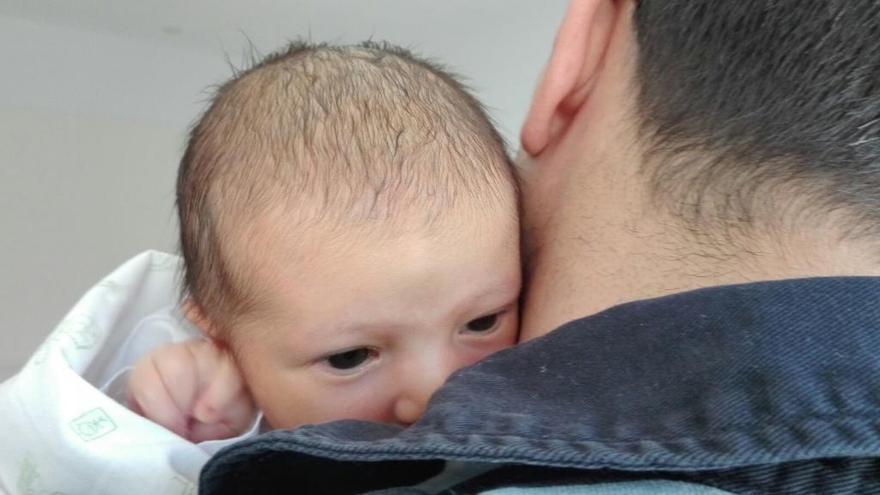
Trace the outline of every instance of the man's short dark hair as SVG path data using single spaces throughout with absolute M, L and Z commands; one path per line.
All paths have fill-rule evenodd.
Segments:
M 640 0 L 635 15 L 638 44 L 639 117 L 652 160 L 649 166 L 657 201 L 702 230 L 716 226 L 746 229 L 768 214 L 761 207 L 778 208 L 781 203 L 794 211 L 783 212 L 787 219 L 808 219 L 814 214 L 840 213 L 847 225 L 840 226 L 845 236 L 880 235 L 880 1 L 868 0 Z

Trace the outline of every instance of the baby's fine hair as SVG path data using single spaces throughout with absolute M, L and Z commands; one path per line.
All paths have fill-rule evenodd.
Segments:
M 516 185 L 503 142 L 483 107 L 453 75 L 436 64 L 390 44 L 369 42 L 349 47 L 295 42 L 242 70 L 217 88 L 207 109 L 193 126 L 178 172 L 176 197 L 180 231 L 180 246 L 184 260 L 183 290 L 210 318 L 227 320 L 247 310 L 251 302 L 246 267 L 235 264 L 229 240 L 249 235 L 248 229 L 257 217 L 279 206 L 290 209 L 299 229 L 317 223 L 332 227 L 380 220 L 385 227 L 417 217 L 429 224 L 451 209 L 469 208 L 477 215 L 490 206 L 507 205 Z

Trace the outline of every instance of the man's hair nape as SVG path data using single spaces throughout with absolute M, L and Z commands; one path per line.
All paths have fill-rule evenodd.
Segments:
M 639 47 L 638 78 L 638 115 L 651 161 L 645 171 L 651 177 L 656 201 L 695 229 L 706 231 L 733 229 L 748 231 L 760 219 L 783 216 L 785 221 L 795 222 L 830 212 L 843 213 L 849 225 L 840 226 L 845 235 L 856 237 L 880 235 L 880 49 L 880 3 L 873 0 L 640 0 L 634 15 Z M 789 203 L 791 212 L 765 211 Z

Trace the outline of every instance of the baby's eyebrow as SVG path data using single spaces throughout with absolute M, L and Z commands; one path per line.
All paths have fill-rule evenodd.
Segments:
M 521 291 L 521 285 L 512 280 L 505 280 L 499 283 L 494 284 L 482 292 L 476 293 L 469 298 L 472 300 L 477 300 L 493 298 L 493 297 L 504 298 L 517 296 Z
M 371 321 L 367 320 L 353 320 L 339 323 L 333 327 L 334 331 L 347 334 L 372 333 L 383 333 L 401 329 L 405 329 L 408 325 L 404 322 L 400 321 L 380 320 Z
M 329 334 L 342 335 L 357 335 L 366 334 L 379 335 L 399 332 L 420 324 L 418 316 L 413 317 L 413 313 L 399 315 L 399 318 L 371 318 L 367 315 L 353 316 L 347 319 L 343 318 L 338 321 L 323 327 L 314 329 L 309 332 L 311 339 L 322 340 L 327 339 Z M 508 279 L 501 282 L 492 284 L 480 291 L 464 295 L 453 305 L 446 309 L 447 314 L 456 315 L 460 317 L 470 312 L 492 311 L 501 309 L 507 304 L 518 298 L 520 291 L 519 283 L 512 279 Z M 416 307 L 412 311 L 419 311 Z
M 512 281 L 508 281 L 503 283 L 493 284 L 483 291 L 470 294 L 458 301 L 455 306 L 450 308 L 449 312 L 460 318 L 480 317 L 486 315 L 485 313 L 502 309 L 508 304 L 518 299 L 520 292 L 519 285 Z

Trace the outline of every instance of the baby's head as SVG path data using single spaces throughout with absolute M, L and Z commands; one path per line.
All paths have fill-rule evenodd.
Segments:
M 515 179 L 500 138 L 478 102 L 450 75 L 402 50 L 376 43 L 344 48 L 295 44 L 238 74 L 219 88 L 210 106 L 193 129 L 178 174 L 177 197 L 190 319 L 208 335 L 231 350 L 255 399 L 271 427 L 280 428 L 347 418 L 406 424 L 419 418 L 429 397 L 452 372 L 516 342 L 520 272 L 518 212 Z

